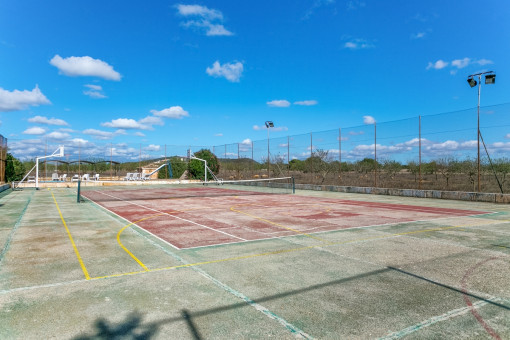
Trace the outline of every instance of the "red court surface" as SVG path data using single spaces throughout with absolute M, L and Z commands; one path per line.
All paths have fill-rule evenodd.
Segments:
M 83 195 L 119 216 L 135 224 L 178 249 L 190 248 L 307 234 L 351 228 L 443 218 L 486 214 L 488 212 L 406 205 L 290 195 L 264 195 L 193 197 L 184 196 L 177 198 L 128 200 L 122 197 L 122 191 L 86 191 Z M 152 190 L 147 190 L 146 197 L 150 197 Z M 100 197 L 109 197 L 103 202 Z

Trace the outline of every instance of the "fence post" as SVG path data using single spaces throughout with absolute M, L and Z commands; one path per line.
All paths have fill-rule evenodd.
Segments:
M 341 186 L 342 182 L 342 168 L 341 164 L 342 160 L 341 155 L 341 128 L 339 128 L 339 134 L 338 138 L 339 144 L 339 183 Z
M 80 203 L 80 193 L 81 179 L 78 180 L 77 189 L 77 203 Z
M 288 175 L 290 175 L 290 136 L 288 136 L 287 139 L 288 139 L 287 148 L 288 149 L 287 152 L 287 161 Z
M 376 122 L 374 122 L 374 187 L 377 187 L 377 135 L 376 126 Z
M 112 144 L 111 142 L 110 149 L 110 157 L 111 155 L 110 160 L 110 179 L 113 180 L 112 164 L 113 158 L 113 151 Z
M 311 180 L 310 184 L 313 184 L 314 175 L 313 160 L 313 142 L 312 131 L 310 134 L 310 142 L 311 140 L 310 149 L 310 156 L 311 174 Z
M 419 115 L 419 185 L 418 187 L 420 191 L 422 188 L 422 160 L 421 149 L 422 145 L 421 130 L 421 115 Z

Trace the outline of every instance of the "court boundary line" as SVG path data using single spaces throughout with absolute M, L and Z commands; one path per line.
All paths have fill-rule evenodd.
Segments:
M 435 219 L 418 220 L 395 222 L 390 222 L 381 224 L 369 225 L 365 225 L 353 227 L 335 229 L 333 230 L 329 230 L 317 231 L 309 234 L 335 233 L 338 232 L 345 232 L 349 230 L 362 229 L 368 229 L 374 227 L 380 227 L 396 225 L 401 224 L 405 224 L 418 222 L 423 223 L 439 220 L 455 218 L 456 217 L 439 217 Z M 298 237 L 304 235 L 296 234 L 292 234 L 288 235 L 285 235 L 263 238 L 238 242 L 230 242 L 220 243 L 212 245 L 196 246 L 197 247 L 179 248 L 182 250 L 211 247 L 218 246 L 222 246 L 232 244 L 240 244 L 248 242 L 253 242 L 293 237 Z M 483 224 L 480 226 L 496 224 L 494 222 L 489 224 Z M 468 226 L 475 228 L 476 224 L 472 226 Z M 463 217 L 471 217 L 471 215 Z M 282 230 L 281 232 L 287 232 Z
M 217 229 L 212 228 L 199 223 L 182 218 L 178 216 L 173 215 L 169 213 L 155 209 L 139 204 L 126 200 L 107 194 L 103 193 L 99 191 L 94 191 L 102 194 L 119 200 L 125 202 L 129 204 L 138 206 L 148 210 L 151 210 L 155 212 L 164 214 L 183 221 L 211 230 L 216 232 L 221 233 L 233 238 L 239 239 L 243 241 L 249 241 L 247 240 L 230 234 Z
M 388 340 L 399 339 L 422 329 L 433 325 L 440 322 L 446 321 L 453 318 L 464 315 L 470 312 L 470 307 L 465 306 L 455 309 L 451 310 L 443 314 L 435 316 L 411 326 L 405 328 L 401 330 L 393 332 L 383 337 L 378 338 L 378 340 Z M 478 309 L 483 307 L 489 304 L 489 302 L 480 300 L 472 304 L 472 308 Z M 486 299 L 492 302 L 499 302 L 504 301 L 504 299 L 497 297 L 493 297 Z
M 32 191 L 26 203 L 14 225 L 12 228 L 4 228 L 7 230 L 12 230 L 9 234 L 2 250 L 0 253 L 0 264 L 1 264 L 10 247 L 10 245 L 15 233 L 20 226 L 21 225 L 21 221 L 24 216 L 33 197 L 35 191 Z
M 180 250 L 182 249 L 163 239 L 149 231 L 139 226 L 135 223 L 131 225 L 133 225 L 138 228 L 149 234 L 155 238 L 168 245 L 175 249 Z M 126 218 L 121 216 L 116 213 L 97 203 L 95 201 L 89 200 L 89 201 L 93 203 L 98 207 L 105 211 L 107 214 L 111 214 L 123 220 L 128 223 L 132 223 L 132 221 L 131 221 Z M 118 222 L 122 223 L 123 222 L 117 221 Z
M 456 225 L 458 226 L 453 226 L 433 228 L 429 229 L 382 235 L 375 236 L 338 242 L 331 242 L 308 246 L 304 246 L 295 248 L 283 249 L 261 253 L 252 254 L 233 257 L 193 263 L 184 265 L 170 266 L 151 269 L 148 272 L 167 270 L 192 267 L 202 265 L 225 262 L 248 259 L 257 257 L 287 253 L 309 249 L 347 244 L 366 241 L 393 238 L 391 237 L 430 232 L 448 230 L 453 229 L 470 227 L 465 225 Z M 132 273 L 117 274 L 95 277 L 92 279 L 102 279 L 110 277 L 126 276 L 129 275 L 139 274 L 141 272 L 130 272 Z M 485 225 L 490 225 L 494 223 L 488 223 Z
M 55 197 L 52 190 L 48 188 L 51 194 L 56 207 L 60 216 L 62 222 L 65 228 L 72 245 L 73 248 L 78 259 L 80 265 L 85 276 L 86 280 L 90 280 L 91 278 L 87 270 L 79 252 L 71 234 L 66 222 Z
M 157 215 L 152 215 L 141 219 L 130 223 L 126 225 L 118 231 L 117 236 L 116 238 L 118 243 L 124 251 L 130 255 L 145 271 L 149 270 L 144 263 L 139 260 L 131 251 L 124 246 L 120 240 L 120 236 L 125 229 L 141 221 L 157 217 L 157 216 L 161 216 L 163 214 L 155 214 Z

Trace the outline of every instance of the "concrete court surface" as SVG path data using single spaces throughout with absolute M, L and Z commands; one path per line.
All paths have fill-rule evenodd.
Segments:
M 285 203 L 287 218 L 250 212 L 257 226 L 265 223 L 275 230 L 275 237 L 179 249 L 141 227 L 142 219 L 161 218 L 158 212 L 131 217 L 130 221 L 92 202 L 76 204 L 76 190 L 68 188 L 48 188 L 39 190 L 8 191 L 0 194 L 0 338 L 5 339 L 267 339 L 315 338 L 322 339 L 509 339 L 510 333 L 510 205 L 354 194 L 298 191 L 296 195 L 259 196 L 261 201 L 280 199 Z M 357 213 L 363 208 L 355 204 L 342 204 L 341 200 L 356 201 L 365 206 L 364 214 L 370 214 L 370 203 L 466 210 L 480 214 L 429 216 L 411 220 L 379 221 L 377 217 L 365 225 L 333 229 L 329 220 L 327 228 L 321 230 L 321 213 L 314 220 L 312 209 L 318 198 L 329 201 L 328 208 Z M 225 211 L 238 203 L 237 198 L 221 197 Z M 293 200 L 310 203 L 310 207 L 288 204 Z M 213 219 L 215 214 L 204 208 L 203 215 Z M 238 214 L 231 210 L 223 213 L 222 217 Z M 169 212 L 178 208 L 169 201 Z M 197 204 L 197 198 L 190 198 L 190 204 Z M 308 223 L 315 228 L 300 229 Z

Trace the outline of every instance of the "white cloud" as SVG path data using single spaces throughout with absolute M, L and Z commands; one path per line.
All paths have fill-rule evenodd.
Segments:
M 471 60 L 470 58 L 464 58 L 462 59 L 457 59 L 452 61 L 451 64 L 451 65 L 456 67 L 459 69 L 463 68 L 469 65 Z
M 351 49 L 351 50 L 364 49 L 375 48 L 374 44 L 364 39 L 356 38 L 358 39 L 353 39 L 349 41 L 344 44 L 344 48 Z
M 298 101 L 294 102 L 294 105 L 311 106 L 319 104 L 317 100 L 305 100 L 303 101 Z
M 83 95 L 84 94 L 92 98 L 96 99 L 100 99 L 107 98 L 107 96 L 100 92 L 91 90 L 85 90 L 87 91 L 83 91 Z
M 108 98 L 106 97 L 108 96 L 104 95 L 102 87 L 98 85 L 87 84 L 83 85 L 88 88 L 88 90 L 83 91 L 84 94 L 92 98 L 97 99 Z
M 113 128 L 128 129 L 136 129 L 147 130 L 151 129 L 151 126 L 142 124 L 133 119 L 125 118 L 118 118 L 120 119 L 115 119 L 108 122 L 101 123 L 101 126 Z
M 187 18 L 192 17 L 197 20 L 189 20 L 181 23 L 181 25 L 187 28 L 192 28 L 201 31 L 205 31 L 206 36 L 230 36 L 234 34 L 223 26 L 223 21 L 224 19 L 221 11 L 214 9 L 210 9 L 205 6 L 195 5 L 190 5 L 178 4 L 176 7 L 179 15 Z
M 180 106 L 173 106 L 171 107 L 166 109 L 160 110 L 162 111 L 153 110 L 149 111 L 155 116 L 156 116 L 173 119 L 181 119 L 189 116 L 189 113 L 186 111 Z
M 376 120 L 371 116 L 363 116 L 363 123 L 366 124 L 375 124 L 376 122 Z
M 120 134 L 125 134 L 124 130 L 118 130 L 115 132 L 104 131 L 95 129 L 87 129 L 82 131 L 83 134 L 90 135 L 97 139 L 102 140 L 107 140 L 112 139 L 116 136 Z
M 473 60 L 470 58 L 466 57 L 462 59 L 455 59 L 450 63 L 446 61 L 440 60 L 436 61 L 435 63 L 429 62 L 426 68 L 427 70 L 432 68 L 437 70 L 442 69 L 450 65 L 453 67 L 457 68 L 452 70 L 449 73 L 453 75 L 456 74 L 458 69 L 464 68 L 470 65 L 476 64 L 482 66 L 489 64 L 493 64 L 493 61 L 486 59 Z
M 413 34 L 411 35 L 411 39 L 421 39 L 425 37 L 426 36 L 426 32 L 419 32 L 415 34 Z
M 92 90 L 97 91 L 101 91 L 103 90 L 101 86 L 100 85 L 86 84 L 84 86 Z
M 89 142 L 87 140 L 80 138 L 75 138 L 71 140 L 71 145 L 73 146 L 77 146 L 79 147 L 87 145 Z
M 479 59 L 481 60 L 477 60 L 476 63 L 482 66 L 489 64 L 493 64 L 493 61 L 486 59 Z
M 143 148 L 143 150 L 148 151 L 159 151 L 161 149 L 160 145 L 149 144 L 151 145 L 148 146 Z
M 216 77 L 223 77 L 232 82 L 239 82 L 241 76 L 243 71 L 243 63 L 239 62 L 227 63 L 221 65 L 219 61 L 215 61 L 211 67 L 207 67 L 206 72 L 208 75 Z
M 36 135 L 41 135 L 47 132 L 46 131 L 44 128 L 38 127 L 32 127 L 27 129 L 23 132 L 23 134 Z
M 148 116 L 144 118 L 139 120 L 139 123 L 146 125 L 156 125 L 163 126 L 164 124 L 163 120 L 161 118 L 154 116 Z
M 240 143 L 246 145 L 250 145 L 252 144 L 252 140 L 248 138 L 246 139 L 245 139 Z
M 432 68 L 437 70 L 445 68 L 449 63 L 445 61 L 441 60 L 439 60 L 434 63 L 430 62 L 429 63 L 426 69 L 428 69 L 427 70 Z
M 286 100 L 271 100 L 273 101 L 268 101 L 266 104 L 271 107 L 288 107 L 290 106 L 290 102 Z
M 70 128 L 61 128 L 59 129 L 58 130 L 58 131 L 65 132 L 70 132 L 68 133 L 74 132 L 76 131 Z
M 219 11 L 214 9 L 210 9 L 205 6 L 195 5 L 188 5 L 178 4 L 176 6 L 179 14 L 183 16 L 198 16 L 208 20 L 223 20 L 223 14 Z
M 118 81 L 122 78 L 118 72 L 114 70 L 112 66 L 101 60 L 92 58 L 88 56 L 63 58 L 56 54 L 50 61 L 50 64 L 58 68 L 60 73 L 69 76 L 89 76 L 98 77 L 109 80 L 114 80 Z
M 213 136 L 220 137 L 224 136 L 223 135 L 223 133 L 217 133 Z
M 46 135 L 47 138 L 61 140 L 70 138 L 70 134 L 68 133 L 55 131 Z
M 310 9 L 305 13 L 304 18 L 305 19 L 309 19 L 315 11 L 317 9 L 323 6 L 329 5 L 334 3 L 336 1 L 334 0 L 315 0 Z
M 26 90 L 20 91 L 19 90 L 9 91 L 0 88 L 0 112 L 16 111 L 25 109 L 31 106 L 37 106 L 52 103 L 44 95 L 37 86 L 31 91 Z
M 61 119 L 52 118 L 48 118 L 43 116 L 34 116 L 36 117 L 29 118 L 28 121 L 32 123 L 43 124 L 51 125 L 64 126 L 68 126 L 69 124 L 63 120 Z
M 135 132 L 134 135 L 141 137 L 145 137 L 145 134 L 141 132 Z

